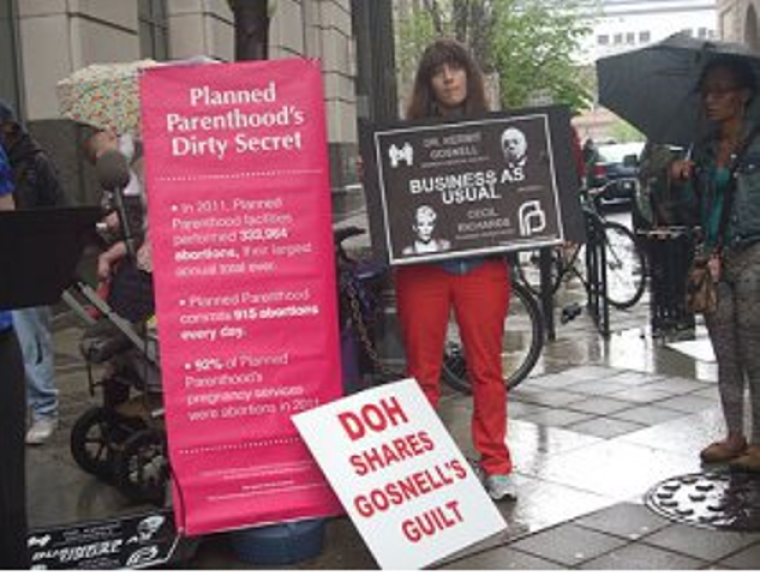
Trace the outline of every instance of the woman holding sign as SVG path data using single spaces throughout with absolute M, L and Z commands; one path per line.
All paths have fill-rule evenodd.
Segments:
M 480 456 L 479 464 L 484 474 L 484 484 L 492 499 L 516 498 L 516 491 L 511 477 L 512 465 L 506 441 L 506 392 L 502 372 L 501 348 L 510 294 L 509 271 L 503 258 L 474 258 L 448 260 L 442 263 L 401 266 L 396 273 L 398 311 L 407 359 L 407 370 L 419 383 L 431 404 L 437 407 L 440 391 L 440 378 L 447 323 L 452 309 L 460 328 L 474 400 L 472 434 L 474 446 Z M 488 110 L 482 73 L 464 46 L 452 40 L 438 40 L 425 50 L 417 71 L 411 101 L 407 111 L 408 119 L 437 117 L 448 120 L 484 115 Z

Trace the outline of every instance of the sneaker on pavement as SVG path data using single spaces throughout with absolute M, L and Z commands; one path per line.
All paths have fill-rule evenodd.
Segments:
M 34 421 L 32 425 L 28 430 L 26 436 L 26 445 L 40 445 L 45 443 L 53 434 L 57 427 L 57 419 L 49 418 L 39 418 Z
M 493 475 L 485 478 L 485 487 L 492 500 L 497 501 L 504 499 L 517 500 L 517 490 L 511 476 L 507 475 Z

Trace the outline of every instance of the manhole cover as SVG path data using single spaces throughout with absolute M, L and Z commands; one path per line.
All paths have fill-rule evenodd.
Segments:
M 755 474 L 737 473 L 722 470 L 697 473 L 671 478 L 656 485 L 646 495 L 646 505 L 653 511 L 674 521 L 724 530 L 747 531 L 760 531 L 760 475 Z

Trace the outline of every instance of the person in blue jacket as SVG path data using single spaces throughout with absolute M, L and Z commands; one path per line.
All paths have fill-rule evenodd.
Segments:
M 26 436 L 26 444 L 31 445 L 43 444 L 51 437 L 57 427 L 59 404 L 59 393 L 55 377 L 54 352 L 51 326 L 52 316 L 50 306 L 42 305 L 13 310 L 14 328 L 21 347 L 25 366 L 27 401 L 30 411 L 31 423 Z M 56 168 L 46 152 L 18 120 L 13 110 L 0 99 L 0 144 L 4 149 L 10 164 L 14 180 L 14 200 L 17 210 L 30 210 L 62 206 L 66 201 Z

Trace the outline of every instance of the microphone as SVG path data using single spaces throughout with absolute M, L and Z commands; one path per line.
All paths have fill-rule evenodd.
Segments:
M 126 244 L 128 256 L 134 261 L 136 257 L 136 243 L 126 210 L 123 191 L 129 184 L 131 177 L 130 169 L 126 158 L 120 151 L 113 150 L 102 153 L 97 159 L 95 167 L 98 180 L 102 188 L 113 193 L 119 218 L 122 238 Z
M 105 189 L 111 191 L 122 190 L 127 187 L 131 177 L 128 163 L 126 157 L 121 153 L 115 150 L 105 152 L 97 158 L 95 167 L 99 183 Z

